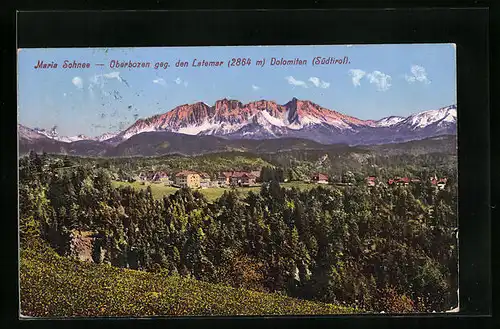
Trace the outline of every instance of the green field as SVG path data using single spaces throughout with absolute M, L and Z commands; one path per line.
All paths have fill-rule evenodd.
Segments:
M 22 316 L 43 317 L 88 317 L 103 316 L 216 315 L 290 315 L 356 313 L 360 310 L 335 305 L 296 299 L 273 293 L 264 293 L 204 282 L 186 278 L 113 267 L 109 265 L 100 265 L 74 260 L 60 256 L 50 249 L 45 247 L 40 250 L 25 249 L 21 251 L 20 266 L 20 294 L 21 312 Z
M 119 187 L 130 186 L 136 189 L 144 189 L 150 186 L 154 198 L 159 199 L 163 198 L 163 196 L 172 194 L 176 192 L 178 188 L 170 186 L 166 186 L 162 183 L 146 183 L 143 185 L 139 182 L 133 182 L 133 183 L 113 181 L 113 187 Z M 219 198 L 225 191 L 229 191 L 231 188 L 207 188 L 198 190 L 210 201 L 213 201 Z M 319 185 L 297 181 L 293 182 L 281 183 L 280 185 L 285 188 L 290 188 L 294 187 L 301 190 L 310 189 L 315 187 Z M 258 194 L 261 188 L 259 185 L 254 187 L 237 187 L 236 190 L 243 194 L 249 193 L 251 191 Z M 330 185 L 321 185 L 324 186 L 332 186 Z

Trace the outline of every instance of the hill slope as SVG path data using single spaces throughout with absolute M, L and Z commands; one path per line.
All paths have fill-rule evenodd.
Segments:
M 146 132 L 135 135 L 115 146 L 102 142 L 87 140 L 82 140 L 70 143 L 62 142 L 48 138 L 20 125 L 19 153 L 25 154 L 32 150 L 39 153 L 44 151 L 48 153 L 87 156 L 122 157 L 133 156 L 156 156 L 174 154 L 181 154 L 190 156 L 205 154 L 227 152 L 247 152 L 257 154 L 292 152 L 307 152 L 311 150 L 322 151 L 333 151 L 337 152 L 341 149 L 355 151 L 361 149 L 384 153 L 388 151 L 392 154 L 397 153 L 424 153 L 435 152 L 456 153 L 456 135 L 446 135 L 407 142 L 370 145 L 323 144 L 304 138 L 284 138 L 263 140 L 249 139 L 229 139 L 218 136 L 205 136 L 199 135 L 195 136 L 169 132 Z
M 445 136 L 434 137 L 426 139 L 410 141 L 402 143 L 386 144 L 363 146 L 362 148 L 369 150 L 381 155 L 408 154 L 419 155 L 417 154 L 436 153 L 442 153 L 456 155 L 457 153 L 457 139 L 456 135 L 443 135 Z
M 288 138 L 265 140 L 251 140 L 247 139 L 235 140 L 231 140 L 216 136 L 197 136 L 168 132 L 145 132 L 133 136 L 106 152 L 106 156 L 152 156 L 166 154 L 175 154 L 196 155 L 217 152 L 227 152 L 234 151 L 259 153 L 270 152 L 276 152 L 282 150 L 305 149 L 323 149 L 331 147 L 306 139 Z
M 217 315 L 265 315 L 334 314 L 355 313 L 354 309 L 346 308 L 333 305 L 295 299 L 275 294 L 269 294 L 234 288 L 178 277 L 117 268 L 106 265 L 99 265 L 81 262 L 62 257 L 50 249 L 40 251 L 22 250 L 20 259 L 21 309 L 22 316 L 41 317 L 87 317 L 104 316 Z

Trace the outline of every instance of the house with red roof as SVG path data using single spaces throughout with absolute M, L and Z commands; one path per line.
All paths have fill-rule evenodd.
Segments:
M 389 179 L 388 181 L 388 185 L 401 185 L 405 186 L 409 185 L 410 182 L 414 182 L 414 180 L 408 177 L 401 177 L 403 178 L 399 178 Z
M 328 175 L 321 173 L 316 173 L 312 175 L 311 180 L 313 182 L 319 184 L 328 184 Z
M 230 179 L 230 183 L 231 185 L 240 186 L 251 186 L 256 184 L 256 176 L 249 172 L 241 172 L 237 171 L 232 173 Z
M 376 185 L 376 177 L 374 176 L 368 176 L 366 179 L 367 186 L 368 186 L 372 187 Z
M 411 180 L 411 179 L 407 177 L 403 177 L 399 179 L 398 182 L 401 185 L 405 185 L 405 186 L 409 184 Z
M 252 172 L 240 171 L 234 171 L 230 172 L 221 172 L 217 179 L 218 185 L 222 187 L 225 186 L 251 186 L 256 185 L 256 180 L 259 177 Z
M 435 176 L 432 178 L 431 179 L 431 184 L 436 187 L 440 189 L 444 189 L 444 186 L 445 188 L 447 182 L 447 178 L 443 178 L 439 179 Z

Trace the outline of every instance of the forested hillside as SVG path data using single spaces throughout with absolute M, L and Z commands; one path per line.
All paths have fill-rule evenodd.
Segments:
M 422 175 L 432 175 L 437 168 L 450 179 L 443 190 L 435 189 L 427 179 L 410 186 L 388 186 L 383 184 L 370 188 L 363 185 L 356 185 L 342 189 L 317 187 L 309 190 L 285 189 L 275 180 L 263 185 L 259 193 L 251 192 L 243 196 L 229 190 L 212 203 L 199 192 L 184 188 L 161 200 L 154 200 L 150 189 L 139 191 L 129 188 L 113 189 L 111 177 L 117 160 L 107 160 L 109 165 L 95 165 L 101 160 L 81 159 L 77 161 L 32 153 L 20 159 L 20 227 L 23 246 L 38 234 L 62 256 L 72 257 L 71 238 L 74 231 L 92 232 L 93 260 L 97 263 L 106 263 L 117 267 L 156 272 L 257 291 L 282 294 L 286 296 L 376 311 L 397 312 L 442 311 L 456 306 L 457 274 L 457 252 L 454 231 L 457 225 L 457 186 L 454 169 L 442 164 L 440 156 L 408 157 L 387 168 L 387 175 L 422 168 Z M 265 162 L 277 166 L 278 159 L 268 158 Z M 29 305 L 29 299 L 24 299 L 24 305 Z
M 333 145 L 327 150 L 318 149 L 304 150 L 287 150 L 271 153 L 227 152 L 207 154 L 195 156 L 185 156 L 177 154 L 151 157 L 118 157 L 114 158 L 94 157 L 85 157 L 62 155 L 50 156 L 68 164 L 66 166 L 80 165 L 106 169 L 113 177 L 125 180 L 150 170 L 173 172 L 184 170 L 192 170 L 206 172 L 213 177 L 217 176 L 221 171 L 246 171 L 259 170 L 264 167 L 279 168 L 283 171 L 283 178 L 289 180 L 303 180 L 309 178 L 314 172 L 322 172 L 331 176 L 333 180 L 340 181 L 347 172 L 351 172 L 360 183 L 369 175 L 377 176 L 380 181 L 385 181 L 396 176 L 401 176 L 427 178 L 433 175 L 455 178 L 457 174 L 457 158 L 453 146 L 455 142 L 455 138 L 444 138 L 436 143 L 429 140 L 412 142 L 401 144 L 374 146 L 370 149 L 366 148 L 356 148 L 339 145 Z M 443 149 L 443 152 L 434 151 Z

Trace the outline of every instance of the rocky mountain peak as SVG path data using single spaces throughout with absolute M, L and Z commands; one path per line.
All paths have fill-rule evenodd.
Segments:
M 379 130 L 381 138 L 390 138 L 390 130 L 405 140 L 413 138 L 417 131 L 422 131 L 422 137 L 431 136 L 435 130 L 438 134 L 453 133 L 456 125 L 456 106 L 452 105 L 444 108 L 417 113 L 405 118 L 392 116 L 375 121 L 371 120 L 362 120 L 319 105 L 309 100 L 302 100 L 295 97 L 283 105 L 271 100 L 261 99 L 244 104 L 238 100 L 225 98 L 217 100 L 212 106 L 202 102 L 180 105 L 169 111 L 136 121 L 132 126 L 117 134 L 105 134 L 97 138 L 89 138 L 82 135 L 71 137 L 57 137 L 57 131 L 33 130 L 37 133 L 49 138 L 69 142 L 85 139 L 90 139 L 117 144 L 135 135 L 145 132 L 168 132 L 189 135 L 212 135 L 232 139 L 262 139 L 286 137 L 295 137 L 311 139 L 321 143 L 349 143 L 353 141 L 360 143 L 378 140 L 377 134 Z M 30 133 L 31 139 L 36 136 Z

